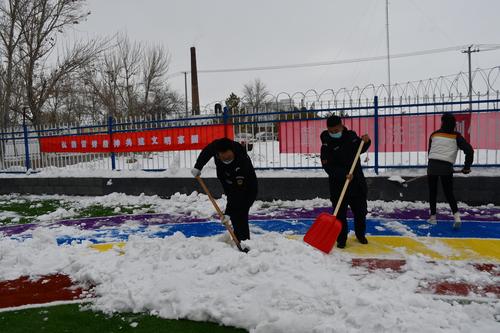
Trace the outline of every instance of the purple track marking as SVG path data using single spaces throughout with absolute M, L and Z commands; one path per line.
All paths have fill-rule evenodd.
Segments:
M 47 227 L 68 226 L 77 226 L 84 230 L 92 230 L 104 227 L 114 227 L 119 226 L 129 221 L 137 222 L 145 226 L 156 225 L 170 223 L 195 223 L 210 220 L 210 219 L 193 218 L 189 216 L 185 216 L 166 214 L 142 214 L 138 215 L 126 215 L 65 220 L 43 225 Z M 332 213 L 332 207 L 318 207 L 308 210 L 303 208 L 274 210 L 272 214 L 252 214 L 249 218 L 253 220 L 284 219 L 313 219 L 322 212 L 327 212 Z M 427 209 L 412 209 L 404 210 L 396 209 L 390 212 L 385 211 L 381 208 L 372 208 L 369 212 L 369 218 L 397 219 L 401 220 L 412 219 L 425 219 L 429 216 Z M 482 209 L 472 207 L 465 209 L 460 209 L 463 221 L 471 220 L 478 221 L 498 221 L 500 214 L 500 207 L 490 207 Z M 0 226 L 0 232 L 6 236 L 10 236 L 22 233 L 34 229 L 41 224 L 30 223 L 28 224 Z M 450 210 L 446 210 L 440 214 L 438 210 L 438 218 L 443 219 L 452 219 Z M 216 216 L 212 216 L 212 220 L 218 219 Z M 348 216 L 353 217 L 349 211 Z
M 271 215 L 252 215 L 250 219 L 287 219 L 310 218 L 316 218 L 320 213 L 324 212 L 333 213 L 333 207 L 318 207 L 310 210 L 300 209 L 277 210 Z M 395 209 L 390 212 L 384 211 L 383 208 L 375 208 L 370 208 L 368 217 L 371 218 L 398 219 L 404 220 L 413 219 L 427 219 L 429 215 L 428 209 L 422 209 L 408 208 L 407 210 Z M 460 212 L 462 216 L 462 221 L 496 221 L 500 220 L 500 207 L 490 207 L 483 209 L 472 207 L 466 209 L 460 208 Z M 443 211 L 438 210 L 438 219 L 453 219 L 450 209 L 442 210 Z M 352 213 L 348 209 L 348 217 L 353 218 Z
M 48 224 L 44 224 L 45 227 L 70 226 L 77 226 L 84 230 L 91 230 L 98 229 L 102 227 L 112 227 L 119 226 L 129 221 L 139 222 L 144 225 L 150 225 L 170 223 L 193 223 L 205 221 L 207 219 L 198 219 L 187 216 L 175 216 L 168 214 L 141 214 L 139 215 L 125 215 L 102 217 L 83 218 L 81 219 L 63 220 Z M 30 224 L 14 225 L 0 227 L 0 232 L 3 232 L 6 236 L 10 236 L 34 229 L 41 225 L 34 223 L 28 223 Z

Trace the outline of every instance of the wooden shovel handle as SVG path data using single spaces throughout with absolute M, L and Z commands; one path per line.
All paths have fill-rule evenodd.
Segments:
M 224 213 L 223 213 L 215 200 L 212 195 L 202 178 L 199 176 L 196 177 L 196 178 L 206 194 L 208 196 L 214 207 L 221 219 L 222 220 L 224 216 Z
M 349 179 L 346 179 L 344 186 L 341 193 L 334 211 L 333 215 L 336 216 L 339 210 L 346 192 L 350 181 Z M 358 149 L 355 157 L 350 169 L 349 174 L 350 175 L 352 175 L 360 156 L 362 148 L 363 148 L 364 142 L 362 139 Z
M 196 178 L 206 194 L 209 198 L 218 214 L 220 217 L 222 221 L 224 217 L 224 214 L 215 200 L 212 195 L 202 178 L 198 175 Z M 231 226 L 225 223 L 223 223 L 223 224 L 230 235 L 235 244 L 240 251 L 245 252 L 242 248 L 239 241 L 234 233 L 234 231 Z

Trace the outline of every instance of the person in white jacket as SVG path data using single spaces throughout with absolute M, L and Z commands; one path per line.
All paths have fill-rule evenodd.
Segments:
M 465 161 L 462 173 L 467 174 L 471 172 L 471 168 L 474 152 L 472 147 L 459 132 L 455 131 L 456 123 L 455 117 L 449 113 L 444 113 L 441 118 L 441 128 L 430 135 L 429 141 L 428 160 L 428 166 L 427 171 L 429 190 L 430 216 L 428 222 L 432 224 L 436 224 L 436 209 L 438 180 L 440 179 L 446 199 L 450 206 L 454 217 L 454 223 L 453 228 L 458 229 L 461 225 L 461 220 L 453 190 L 453 165 L 456 159 L 459 148 L 465 153 Z

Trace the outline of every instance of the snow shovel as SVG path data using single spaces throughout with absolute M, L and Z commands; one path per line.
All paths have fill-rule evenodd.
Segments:
M 333 214 L 323 213 L 318 216 L 313 224 L 304 237 L 304 242 L 328 254 L 332 249 L 342 229 L 342 224 L 336 217 L 341 205 L 349 184 L 351 180 L 346 179 L 345 183 L 339 198 Z M 362 150 L 364 143 L 362 139 L 351 167 L 349 174 L 352 175 L 353 173 Z
M 229 223 L 225 223 L 223 219 L 224 219 L 224 214 L 211 194 L 211 193 L 203 180 L 200 176 L 197 176 L 196 178 L 206 194 L 209 198 L 218 214 L 223 222 L 223 224 L 237 247 L 239 251 L 247 253 L 249 250 L 246 248 L 242 248 L 240 243 L 236 236 L 232 227 Z
M 425 178 L 428 176 L 426 175 L 422 175 L 420 176 L 414 177 L 404 181 L 405 182 L 399 182 L 403 187 L 407 188 L 408 186 L 408 184 L 420 179 Z M 453 173 L 462 173 L 462 171 L 460 170 L 454 170 Z
M 426 175 L 421 175 L 423 176 L 419 176 L 411 178 L 400 183 L 404 188 L 408 187 L 408 184 L 420 179 L 425 178 L 428 176 Z

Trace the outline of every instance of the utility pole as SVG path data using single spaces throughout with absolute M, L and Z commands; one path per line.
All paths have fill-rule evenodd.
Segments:
M 473 89 L 472 84 L 472 77 L 471 58 L 471 54 L 475 52 L 479 52 L 480 51 L 478 48 L 472 49 L 473 45 L 471 45 L 466 49 L 468 50 L 462 50 L 462 53 L 467 53 L 468 55 L 468 59 L 469 79 L 469 85 L 468 89 L 469 101 L 469 111 L 472 111 L 472 93 Z
M 186 71 L 182 73 L 184 73 L 185 89 L 185 108 L 186 118 L 189 118 L 188 103 L 187 86 L 187 71 Z
M 390 54 L 389 33 L 389 4 L 388 0 L 386 0 L 386 35 L 387 55 L 387 63 L 388 83 L 388 94 L 389 102 L 390 104 L 391 96 L 391 80 L 390 59 Z

